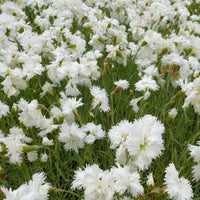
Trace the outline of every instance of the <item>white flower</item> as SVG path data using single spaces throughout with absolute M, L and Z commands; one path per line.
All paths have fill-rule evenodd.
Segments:
M 2 116 L 6 116 L 9 112 L 9 106 L 8 106 L 2 102 L 0 100 L 0 118 L 1 120 Z
M 61 106 L 63 113 L 66 117 L 74 117 L 74 113 L 78 107 L 82 106 L 83 105 L 82 100 L 83 99 L 76 100 L 76 98 L 69 98 L 62 92 L 60 93 L 62 97 L 60 100 Z
M 79 170 L 75 172 L 75 177 L 73 182 L 72 183 L 72 189 L 79 189 L 83 188 L 84 190 L 85 199 L 90 200 L 112 200 L 114 195 L 113 184 L 114 184 L 112 176 L 109 172 L 110 171 L 104 171 L 100 169 L 98 165 L 95 164 L 91 166 L 87 166 L 84 170 Z
M 111 148 L 117 148 L 116 154 L 116 158 L 117 162 L 121 164 L 125 164 L 127 162 L 128 154 L 127 148 L 126 144 L 127 138 L 129 135 L 133 134 L 134 130 L 134 128 L 133 123 L 126 120 L 122 120 L 122 121 L 115 126 L 114 126 L 109 130 L 108 135 L 111 141 Z
M 17 127 L 14 127 L 10 129 L 10 133 L 7 137 L 1 136 L 0 137 L 0 142 L 4 143 L 5 144 L 7 149 L 7 153 L 6 156 L 9 157 L 9 161 L 12 163 L 16 164 L 16 163 L 20 164 L 22 163 L 23 145 L 27 144 L 25 143 L 29 143 L 33 140 L 25 135 L 21 129 Z
M 117 148 L 116 155 L 116 161 L 121 164 L 126 164 L 129 156 L 128 152 L 126 148 L 125 143 L 121 143 L 119 147 Z
M 120 167 L 119 165 L 116 167 L 111 168 L 111 173 L 113 177 L 114 181 L 114 190 L 121 195 L 122 195 L 127 191 L 129 191 L 133 197 L 136 197 L 140 195 L 145 191 L 140 183 L 140 177 L 138 173 L 136 172 L 131 172 L 128 166 Z
M 63 117 L 63 113 L 62 112 L 58 107 L 54 106 L 53 106 L 50 111 L 51 114 L 53 118 L 58 119 L 58 121 L 60 117 Z
M 111 141 L 111 148 L 117 148 L 116 157 L 117 162 L 121 164 L 127 164 L 127 161 L 132 167 L 137 167 L 142 170 L 147 168 L 151 164 L 152 160 L 161 155 L 163 148 L 164 150 L 162 135 L 164 131 L 164 126 L 157 119 L 157 118 L 150 115 L 146 115 L 140 119 L 135 121 L 134 123 L 124 120 L 117 124 L 116 126 L 112 127 L 108 133 L 108 135 Z
M 148 90 L 147 90 L 144 95 L 144 100 L 148 100 L 151 94 L 152 93 Z
M 23 98 L 21 98 L 17 106 L 23 112 L 19 113 L 19 120 L 27 127 L 31 127 L 35 126 L 35 127 L 39 128 L 41 124 L 41 121 L 43 118 L 41 111 L 38 107 L 38 101 L 35 99 L 30 102 L 31 103 L 26 102 Z
M 24 76 L 22 71 L 19 69 L 11 69 L 13 70 L 9 70 L 8 74 L 5 78 L 3 82 L 0 83 L 3 85 L 3 91 L 6 93 L 8 97 L 13 96 L 17 96 L 20 92 L 20 90 L 23 90 L 27 88 L 27 84 L 25 80 L 24 81 Z
M 38 156 L 37 151 L 31 151 L 33 152 L 28 152 L 27 155 L 29 161 L 32 162 L 37 160 Z
M 192 82 L 189 83 L 185 82 L 187 83 L 180 82 L 180 84 L 187 97 L 186 98 L 184 103 L 183 108 L 187 108 L 190 104 L 193 105 L 195 112 L 198 112 L 196 113 L 200 114 L 200 88 L 199 90 L 200 86 L 200 77 L 198 78 L 197 78 Z
M 132 106 L 133 111 L 137 113 L 139 110 L 139 109 L 138 105 L 137 105 L 140 100 L 144 98 L 144 96 L 140 96 L 142 97 L 135 98 L 130 101 L 130 105 Z
M 149 47 L 153 50 L 159 53 L 163 48 L 165 40 L 162 38 L 161 34 L 156 32 L 152 30 L 147 30 L 145 33 L 144 37 L 144 41 L 147 42 Z
M 84 81 L 86 84 L 86 85 L 90 86 L 91 84 L 91 80 L 90 82 L 89 79 L 93 80 L 97 80 L 100 76 L 99 68 L 97 60 L 98 57 L 101 57 L 101 54 L 97 51 L 95 52 L 91 51 L 90 51 L 85 54 L 84 55 L 84 56 L 80 58 L 80 62 L 82 67 L 81 66 L 79 74 L 80 72 L 81 77 Z M 80 80 L 81 82 L 79 83 L 84 83 Z M 88 80 L 84 80 L 84 79 L 88 79 Z
M 46 81 L 44 85 L 42 87 L 42 93 L 41 91 L 40 95 L 42 98 L 47 92 L 52 93 L 53 88 L 55 85 L 50 83 Z
M 41 131 L 37 134 L 42 137 L 47 135 L 48 133 L 52 133 L 51 132 L 59 127 L 59 125 L 53 123 L 53 119 L 51 118 L 48 119 L 44 117 L 40 120 L 40 127 Z
M 88 123 L 82 127 L 83 130 L 86 134 L 85 140 L 88 144 L 92 144 L 95 140 L 103 138 L 105 136 L 105 132 L 102 130 L 102 126 L 101 125 L 97 125 L 91 122 L 92 123 Z
M 72 123 L 70 126 L 68 123 L 64 122 L 61 126 L 61 132 L 59 133 L 58 140 L 61 142 L 65 143 L 64 148 L 67 150 L 73 150 L 77 152 L 79 148 L 83 148 L 84 144 L 84 140 L 85 134 L 81 128 L 75 123 Z
M 155 91 L 158 90 L 159 86 L 157 85 L 156 81 L 149 76 L 144 75 L 141 80 L 136 83 L 135 86 L 137 91 L 142 91 L 151 90 Z
M 193 171 L 192 169 L 193 177 L 193 178 L 197 183 L 200 179 L 200 164 L 197 164 L 192 167 Z
M 128 193 L 130 194 L 134 197 L 138 197 L 138 196 L 143 194 L 144 190 L 141 184 L 140 183 L 140 178 L 139 173 L 135 172 L 131 172 L 128 166 L 120 167 L 120 165 L 117 165 L 117 167 L 112 167 L 110 171 L 106 170 L 106 171 L 101 170 L 98 165 L 94 164 L 92 166 L 88 166 L 83 170 L 79 170 L 75 172 L 75 177 L 73 182 L 72 183 L 72 189 L 84 189 L 85 199 L 90 200 L 111 200 L 115 199 L 113 194 L 125 195 L 123 194 Z
M 191 186 L 189 181 L 183 177 L 179 178 L 179 174 L 175 167 L 173 163 L 172 163 L 166 168 L 165 173 L 165 185 L 167 186 L 166 191 L 168 194 L 170 199 L 177 200 L 191 200 L 193 196 L 193 194 Z
M 144 70 L 144 73 L 148 76 L 153 77 L 154 76 L 158 76 L 158 68 L 153 65 L 152 65 L 148 67 Z
M 116 55 L 119 50 L 120 52 L 119 45 L 113 46 L 115 45 L 106 45 L 106 52 L 110 53 L 107 55 L 107 57 L 112 59 L 115 60 L 117 55 Z
M 120 81 L 115 81 L 114 83 L 117 87 L 121 87 L 120 88 L 125 90 L 126 89 L 129 87 L 129 82 L 126 80 L 118 80 Z
M 70 80 L 67 84 L 65 88 L 65 92 L 67 96 L 77 96 L 81 93 L 80 92 L 77 87 L 77 83 L 74 83 L 74 82 Z
M 46 163 L 48 159 L 48 155 L 45 153 L 43 154 L 41 154 L 41 156 L 40 161 Z
M 79 36 L 80 35 L 77 35 L 81 33 L 78 31 L 76 33 L 70 36 L 67 36 L 70 38 L 70 42 L 73 47 L 72 46 L 71 50 L 74 56 L 80 58 L 84 51 L 85 51 L 86 41 Z
M 76 98 L 69 98 L 64 100 L 62 98 L 61 101 L 61 106 L 63 110 L 63 112 L 65 115 L 69 115 L 73 113 L 73 111 L 84 104 L 80 101 L 82 100 L 80 98 L 77 102 Z
M 23 70 L 23 74 L 26 75 L 26 79 L 29 80 L 36 75 L 36 74 L 41 75 L 44 70 L 43 65 L 42 67 L 41 60 L 42 62 L 41 56 L 35 55 L 30 55 L 23 53 L 21 53 L 18 59 L 19 62 L 22 63 Z
M 174 119 L 178 113 L 176 108 L 172 108 L 169 112 L 170 113 L 168 113 L 170 118 Z
M 141 170 L 145 169 L 149 166 L 153 159 L 154 159 L 161 155 L 162 153 L 161 151 L 164 149 L 162 135 L 164 131 L 164 125 L 159 121 L 158 121 L 156 117 L 149 115 L 145 115 L 145 116 L 134 122 L 132 130 L 133 134 L 129 134 L 126 141 L 126 146 L 129 153 L 133 158 L 132 157 L 133 164 L 137 166 Z
M 108 135 L 111 141 L 111 148 L 115 148 L 119 146 L 121 144 L 126 142 L 128 135 L 129 135 L 133 134 L 134 128 L 133 123 L 130 122 L 126 120 L 122 120 L 122 121 L 115 126 L 114 126 L 109 130 Z
M 90 88 L 91 95 L 93 96 L 92 106 L 93 110 L 96 106 L 99 106 L 100 110 L 104 111 L 105 112 L 110 110 L 109 106 L 108 105 L 108 97 L 106 92 L 105 89 L 100 89 L 100 88 L 96 86 L 92 86 L 94 87 Z
M 54 144 L 53 140 L 48 139 L 47 137 L 43 137 L 42 142 L 43 145 L 46 146 L 50 146 L 54 145 Z
M 32 176 L 32 180 L 31 180 L 27 183 L 21 185 L 18 189 L 14 190 L 10 189 L 9 190 L 4 187 L 1 188 L 6 197 L 6 199 L 4 200 L 13 200 L 11 199 L 20 200 L 42 200 L 47 200 L 49 195 L 48 194 L 48 190 L 50 189 L 50 185 L 49 183 L 45 183 L 45 177 L 44 173 L 36 173 Z
M 198 144 L 198 146 L 196 145 L 189 145 L 188 148 L 190 152 L 190 154 L 193 158 L 194 160 L 197 164 L 192 167 L 193 169 L 192 174 L 193 172 L 193 177 L 195 181 L 199 181 L 200 179 L 200 141 L 196 143 Z
M 153 177 L 153 174 L 151 173 L 147 175 L 147 185 L 151 187 L 155 185 Z

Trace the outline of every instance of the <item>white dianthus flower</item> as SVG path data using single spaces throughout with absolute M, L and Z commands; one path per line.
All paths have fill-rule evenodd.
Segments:
M 117 148 L 116 154 L 116 158 L 117 162 L 121 164 L 125 164 L 127 162 L 128 154 L 127 148 L 126 144 L 127 138 L 129 135 L 133 134 L 134 127 L 132 122 L 130 122 L 126 120 L 123 120 L 120 122 L 115 126 L 114 126 L 109 130 L 108 135 L 111 141 L 111 148 Z
M 83 170 L 78 169 L 75 173 L 75 177 L 73 182 L 72 183 L 72 189 L 84 189 L 85 199 L 90 200 L 113 200 L 115 195 L 116 194 L 123 195 L 127 193 L 131 194 L 131 196 L 136 197 L 143 194 L 144 190 L 142 185 L 140 183 L 140 176 L 138 172 L 131 172 L 129 167 L 127 166 L 122 167 L 118 164 L 117 167 L 112 167 L 110 171 L 106 170 L 106 172 L 99 168 L 99 166 L 95 164 L 91 165 L 93 166 L 85 166 L 87 167 Z
M 198 112 L 196 113 L 200 114 L 200 97 L 199 99 L 200 93 L 200 77 L 198 78 L 196 78 L 193 82 L 187 83 L 180 82 L 180 84 L 187 97 L 186 98 L 184 103 L 183 108 L 187 108 L 190 104 L 193 105 L 195 112 Z
M 120 122 L 115 126 L 114 126 L 109 130 L 108 135 L 111 141 L 111 148 L 115 148 L 119 146 L 121 144 L 125 142 L 126 142 L 128 135 L 129 135 L 133 134 L 134 128 L 133 123 L 130 122 L 126 120 L 123 120 Z
M 189 145 L 188 148 L 190 152 L 190 154 L 193 158 L 194 160 L 197 164 L 192 167 L 193 169 L 192 174 L 193 172 L 193 177 L 195 181 L 199 181 L 200 179 L 200 141 L 196 143 L 199 145 Z
M 16 163 L 20 164 L 22 163 L 23 145 L 27 144 L 25 143 L 29 143 L 33 140 L 32 139 L 28 137 L 23 133 L 22 129 L 21 129 L 17 127 L 14 127 L 10 129 L 10 133 L 7 137 L 1 136 L 0 137 L 0 142 L 4 143 L 5 144 L 7 149 L 7 153 L 6 156 L 9 157 L 9 161 L 12 163 L 16 164 Z
M 144 75 L 141 80 L 136 83 L 135 86 L 137 91 L 143 91 L 150 90 L 154 91 L 158 90 L 159 86 L 157 85 L 156 81 L 149 76 Z
M 158 76 L 158 68 L 153 65 L 152 65 L 148 67 L 144 70 L 144 73 L 148 76 L 153 77 L 154 76 Z
M 28 152 L 27 155 L 29 161 L 32 162 L 36 161 L 38 157 L 37 151 L 31 151 L 33 152 Z
M 129 82 L 126 80 L 118 80 L 120 81 L 115 81 L 114 83 L 116 86 L 121 88 L 122 89 L 127 89 L 129 86 Z
M 162 123 L 157 120 L 157 118 L 150 115 L 146 115 L 133 123 L 125 120 L 120 122 L 116 126 L 112 127 L 108 133 L 108 135 L 111 141 L 111 148 L 117 148 L 116 154 L 116 158 L 117 162 L 121 164 L 125 164 L 128 162 L 131 166 L 136 167 L 142 170 L 146 169 L 151 164 L 152 160 L 156 158 L 162 154 L 162 150 L 164 149 L 162 135 L 164 131 L 164 127 Z
M 96 106 L 99 106 L 100 110 L 104 111 L 105 112 L 110 110 L 108 103 L 108 97 L 106 92 L 105 89 L 100 89 L 100 88 L 96 86 L 92 86 L 94 87 L 90 88 L 91 95 L 93 96 L 92 106 L 93 110 Z
M 51 93 L 53 89 L 53 88 L 55 85 L 48 82 L 44 82 L 46 83 L 42 86 L 42 93 L 41 91 L 40 95 L 42 98 L 47 92 Z
M 193 194 L 191 186 L 189 181 L 183 177 L 179 178 L 179 174 L 175 167 L 173 163 L 172 163 L 166 168 L 165 173 L 165 183 L 166 187 L 167 187 L 165 191 L 168 193 L 170 199 L 177 200 L 191 200 L 193 196 Z
M 45 183 L 45 177 L 44 173 L 36 173 L 32 176 L 32 180 L 31 180 L 27 183 L 21 185 L 18 189 L 14 190 L 10 189 L 9 190 L 4 187 L 1 188 L 6 197 L 6 200 L 12 200 L 10 199 L 21 200 L 43 200 L 47 200 L 49 196 L 48 194 L 49 188 L 50 190 L 50 185 L 49 183 Z
M 46 163 L 48 159 L 48 155 L 45 153 L 43 154 L 41 154 L 41 156 L 40 161 Z
M 60 100 L 61 106 L 63 113 L 66 117 L 72 117 L 72 118 L 74 117 L 74 113 L 78 107 L 82 106 L 82 104 L 83 106 L 82 99 L 76 100 L 76 98 L 68 98 L 62 91 L 61 94 L 62 98 Z
M 159 121 L 158 121 L 156 117 L 150 115 L 146 115 L 133 123 L 133 134 L 129 134 L 127 138 L 126 145 L 128 151 L 131 156 L 133 156 L 133 164 L 137 166 L 138 168 L 142 170 L 147 168 L 153 160 L 162 154 L 162 150 L 164 149 L 162 135 L 164 131 L 164 125 Z
M 59 133 L 58 140 L 61 142 L 65 143 L 64 148 L 67 150 L 73 150 L 77 152 L 79 148 L 83 148 L 84 144 L 84 140 L 85 134 L 81 128 L 75 123 L 72 123 L 70 126 L 68 123 L 64 122 L 61 126 L 61 132 Z
M 9 106 L 8 106 L 2 102 L 0 100 L 0 118 L 1 120 L 2 116 L 6 116 L 9 112 Z
M 29 80 L 36 75 L 36 74 L 41 75 L 44 70 L 45 70 L 42 65 L 42 63 L 41 65 L 42 60 L 41 56 L 35 55 L 37 54 L 33 55 L 29 55 L 24 53 L 21 53 L 18 59 L 19 62 L 22 63 L 23 70 L 23 74 L 26 76 L 26 80 Z
M 35 99 L 30 102 L 31 103 L 26 102 L 23 98 L 21 98 L 17 106 L 23 112 L 19 113 L 19 120 L 27 127 L 32 127 L 34 126 L 38 128 L 40 127 L 41 121 L 43 118 L 41 111 L 38 107 L 38 101 Z
M 112 176 L 109 172 L 110 171 L 104 171 L 100 169 L 98 165 L 95 164 L 91 166 L 87 166 L 84 170 L 79 170 L 75 172 L 75 177 L 73 182 L 72 183 L 72 189 L 82 189 L 83 187 L 84 191 L 85 199 L 90 200 L 112 200 L 113 198 L 114 193 L 113 184 L 114 184 Z
M 140 183 L 140 177 L 138 173 L 139 172 L 131 172 L 128 166 L 121 167 L 118 165 L 117 167 L 113 167 L 111 170 L 111 172 L 115 185 L 114 183 L 114 188 L 115 192 L 120 193 L 118 194 L 123 195 L 126 191 L 130 192 L 133 197 L 136 197 L 140 195 L 144 192 L 143 186 Z
M 44 117 L 40 120 L 40 130 L 41 130 L 38 134 L 38 135 L 44 137 L 42 136 L 46 136 L 48 133 L 52 133 L 51 132 L 59 127 L 59 125 L 53 123 L 53 119 L 51 118 L 48 119 Z
M 67 84 L 65 88 L 65 92 L 67 96 L 77 96 L 81 93 L 80 92 L 77 87 L 77 83 L 74 83 L 74 82 L 70 80 Z
M 63 113 L 62 112 L 58 107 L 54 106 L 53 106 L 50 111 L 51 114 L 53 118 L 58 119 L 61 117 L 63 117 Z
M 50 146 L 54 145 L 54 144 L 53 140 L 48 139 L 47 137 L 43 137 L 42 144 L 45 146 Z
M 105 136 L 105 132 L 102 130 L 102 126 L 101 125 L 97 125 L 91 122 L 92 123 L 88 123 L 82 127 L 84 132 L 86 133 L 85 141 L 89 144 L 92 144 L 95 140 L 103 138 Z
M 138 105 L 137 105 L 140 100 L 144 98 L 144 96 L 140 96 L 142 97 L 135 98 L 130 101 L 130 105 L 132 106 L 133 111 L 137 113 L 139 110 L 139 109 Z
M 24 76 L 22 71 L 19 69 L 11 69 L 13 70 L 9 70 L 8 74 L 5 78 L 3 82 L 1 83 L 3 86 L 3 90 L 7 95 L 8 97 L 13 96 L 17 96 L 20 92 L 20 90 L 23 90 L 27 88 L 27 84 L 25 80 L 24 81 Z

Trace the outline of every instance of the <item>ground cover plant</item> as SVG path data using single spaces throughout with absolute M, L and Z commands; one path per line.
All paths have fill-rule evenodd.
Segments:
M 178 200 L 200 199 L 200 59 L 200 0 L 183 0 L 12 0 L 0 0 L 0 200 L 132 200 L 163 200 L 167 199 Z

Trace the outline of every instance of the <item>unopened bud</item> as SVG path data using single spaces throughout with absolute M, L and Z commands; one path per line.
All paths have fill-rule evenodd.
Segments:
M 48 110 L 47 109 L 43 104 L 38 104 L 38 109 Z
M 5 173 L 4 169 L 0 166 L 0 179 L 3 180 L 5 179 Z
M 116 70 L 114 65 L 112 63 L 111 71 L 114 72 Z
M 151 172 L 148 176 L 147 174 L 147 185 L 149 188 L 153 188 L 155 185 L 153 177 L 153 175 Z
M 176 108 L 172 108 L 169 112 L 168 114 L 170 119 L 174 119 L 178 113 Z
M 130 95 L 132 99 L 134 99 L 134 95 L 133 90 L 130 90 Z
M 41 148 L 41 146 L 36 145 L 30 146 L 32 145 L 23 145 L 23 151 L 26 153 L 30 152 L 35 151 Z
M 111 95 L 114 95 L 120 92 L 121 91 L 121 87 L 117 86 L 119 87 L 116 87 L 114 91 L 111 92 Z

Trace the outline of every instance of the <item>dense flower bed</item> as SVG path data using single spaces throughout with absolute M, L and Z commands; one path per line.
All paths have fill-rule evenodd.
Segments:
M 68 199 L 103 200 L 160 199 L 187 200 L 200 198 L 200 144 L 199 140 L 200 87 L 200 1 L 183 0 L 24 0 L 1 0 L 0 5 L 0 161 L 0 200 L 63 200 Z

